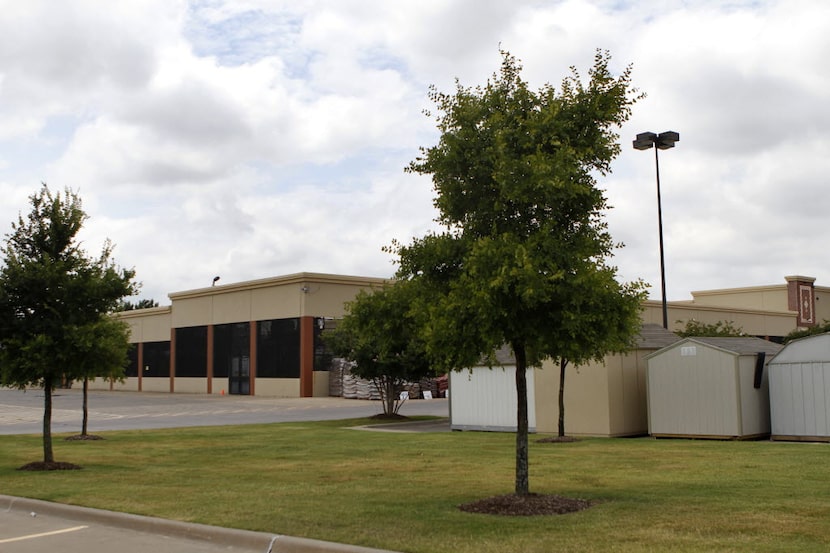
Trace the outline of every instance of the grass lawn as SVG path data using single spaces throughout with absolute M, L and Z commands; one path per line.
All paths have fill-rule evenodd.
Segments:
M 578 551 L 822 551 L 830 550 L 830 444 L 633 439 L 590 439 L 564 444 L 537 443 L 530 437 L 531 491 L 594 500 L 598 504 L 583 512 L 559 516 L 511 518 L 463 513 L 456 508 L 459 504 L 513 491 L 514 445 L 513 434 L 467 432 L 420 434 L 366 432 L 347 428 L 368 420 L 339 421 L 103 433 L 104 441 L 67 441 L 55 436 L 55 459 L 83 465 L 84 470 L 38 473 L 15 470 L 42 457 L 40 436 L 0 436 L 0 493 L 154 516 L 411 552 L 540 553 Z

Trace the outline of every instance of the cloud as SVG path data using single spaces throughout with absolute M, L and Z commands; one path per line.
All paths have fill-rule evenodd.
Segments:
M 611 50 L 615 72 L 632 63 L 634 84 L 647 94 L 620 133 L 623 148 L 610 176 L 600 181 L 615 208 L 607 216 L 613 237 L 627 244 L 614 258 L 624 279 L 645 278 L 659 295 L 654 154 L 634 151 L 629 144 L 638 131 L 680 131 L 678 147 L 660 154 L 669 297 L 685 298 L 692 289 L 782 282 L 784 274 L 805 273 L 827 280 L 830 268 L 821 255 L 828 201 L 822 185 L 828 172 L 830 66 L 823 59 L 830 46 L 830 4 L 811 1 L 664 2 L 658 5 L 607 0 L 522 1 L 385 1 L 149 0 L 109 5 L 83 0 L 60 2 L 3 2 L 0 35 L 0 226 L 14 219 L 43 179 L 54 188 L 78 188 L 90 217 L 84 240 L 96 249 L 105 236 L 115 241 L 117 261 L 137 269 L 146 296 L 163 300 L 168 292 L 207 285 L 219 273 L 225 283 L 305 270 L 387 276 L 395 269 L 381 248 L 395 238 L 405 241 L 435 226 L 430 179 L 402 172 L 407 163 L 439 138 L 433 121 L 424 115 L 429 84 L 452 93 L 456 76 L 465 87 L 482 84 L 499 68 L 501 46 L 521 59 L 530 85 L 558 84 L 574 64 L 585 77 L 597 48 Z

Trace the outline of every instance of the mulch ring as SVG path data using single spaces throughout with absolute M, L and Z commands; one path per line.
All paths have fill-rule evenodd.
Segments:
M 571 436 L 553 436 L 544 438 L 535 441 L 538 443 L 571 443 L 579 441 L 578 438 Z
M 76 435 L 70 436 L 63 438 L 67 441 L 75 441 L 96 440 L 101 440 L 105 439 L 101 436 L 89 434 L 80 434 Z
M 44 471 L 67 470 L 79 470 L 83 467 L 67 462 L 45 462 L 42 461 L 36 462 L 29 463 L 18 468 L 17 470 L 26 471 Z
M 388 414 L 384 413 L 379 413 L 368 418 L 374 420 L 397 421 L 405 422 L 405 421 L 409 420 L 409 417 L 395 413 Z
M 588 500 L 569 498 L 556 495 L 544 495 L 532 493 L 527 495 L 520 495 L 512 494 L 492 497 L 470 503 L 460 505 L 459 509 L 465 512 L 509 516 L 561 515 L 581 511 L 591 507 L 594 503 Z

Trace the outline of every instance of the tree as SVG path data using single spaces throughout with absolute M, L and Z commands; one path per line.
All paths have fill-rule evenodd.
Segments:
M 409 383 L 418 381 L 432 373 L 425 351 L 425 345 L 418 335 L 418 324 L 410 310 L 414 297 L 412 283 L 405 282 L 369 292 L 361 291 L 353 302 L 347 303 L 347 313 L 327 340 L 335 354 L 355 363 L 351 373 L 372 381 L 381 396 L 385 416 L 397 415 L 402 402 L 401 393 Z
M 684 329 L 676 332 L 676 334 L 682 337 L 736 337 L 747 336 L 741 327 L 736 327 L 733 321 L 718 321 L 715 323 L 704 323 L 691 318 L 686 323 Z M 676 321 L 679 323 L 683 321 Z
M 127 333 L 124 325 L 104 316 L 115 308 L 121 298 L 135 293 L 134 271 L 118 269 L 111 259 L 111 245 L 107 242 L 98 258 L 90 258 L 81 249 L 77 236 L 87 218 L 78 195 L 68 189 L 54 196 L 44 183 L 40 191 L 30 196 L 31 210 L 26 220 L 21 215 L 7 236 L 2 251 L 5 257 L 0 273 L 0 376 L 3 384 L 23 389 L 34 385 L 44 389 L 43 463 L 54 464 L 51 434 L 52 390 L 65 376 L 70 379 L 111 373 L 119 363 L 122 368 L 126 363 Z
M 616 268 L 606 262 L 616 247 L 601 216 L 608 206 L 593 174 L 606 175 L 620 147 L 614 130 L 626 120 L 637 97 L 630 83 L 630 66 L 617 78 L 609 72 L 610 54 L 598 51 L 586 85 L 574 67 L 557 92 L 550 84 L 532 92 L 520 76 L 521 66 L 513 56 L 503 51 L 501 69 L 485 86 L 472 89 L 459 85 L 451 96 L 430 88 L 430 96 L 439 111 L 436 119 L 441 138 L 436 146 L 421 149 L 421 155 L 407 167 L 410 172 L 431 175 L 436 194 L 435 202 L 444 231 L 429 234 L 405 246 L 395 242 L 391 249 L 399 255 L 398 279 L 415 281 L 431 294 L 422 293 L 416 306 L 425 316 L 423 333 L 432 362 L 440 369 L 459 370 L 477 364 L 482 354 L 490 358 L 505 343 L 512 348 L 516 363 L 517 418 L 515 495 L 529 495 L 526 370 L 550 358 L 564 367 L 568 360 L 580 362 L 626 346 L 639 328 L 639 312 L 644 290 L 643 282 L 621 284 L 616 281 Z
M 108 315 L 100 315 L 99 320 L 73 329 L 67 329 L 69 337 L 76 346 L 77 358 L 71 362 L 73 378 L 83 380 L 82 421 L 80 438 L 88 438 L 89 403 L 88 398 L 89 381 L 99 377 L 112 381 L 122 381 L 125 377 L 125 363 L 130 345 L 128 341 L 129 325 Z
M 823 333 L 830 332 L 830 321 L 826 320 L 823 320 L 822 324 L 811 327 L 797 329 L 792 331 L 784 337 L 783 342 L 785 344 L 796 339 Z
M 158 307 L 159 303 L 153 299 L 142 299 L 135 302 L 125 300 L 120 302 L 116 309 L 118 311 L 126 311 L 149 308 Z

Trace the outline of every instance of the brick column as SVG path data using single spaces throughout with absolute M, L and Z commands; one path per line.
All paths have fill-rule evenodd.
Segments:
M 314 361 L 314 317 L 308 316 L 304 316 L 300 318 L 300 397 L 313 397 Z
M 797 313 L 796 323 L 800 327 L 811 327 L 816 325 L 815 314 L 815 295 L 814 286 L 815 278 L 802 276 L 786 276 L 787 283 L 788 305 L 788 309 Z

